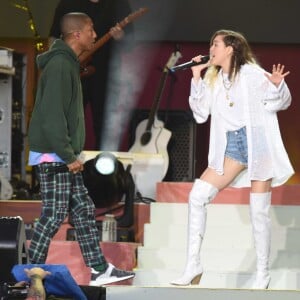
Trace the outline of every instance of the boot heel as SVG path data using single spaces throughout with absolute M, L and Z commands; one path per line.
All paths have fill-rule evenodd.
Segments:
M 192 279 L 191 284 L 192 285 L 198 285 L 201 279 L 203 273 L 202 273 L 198 275 L 197 275 Z

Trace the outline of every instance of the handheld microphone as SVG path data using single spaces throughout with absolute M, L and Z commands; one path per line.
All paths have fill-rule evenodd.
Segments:
M 207 63 L 209 61 L 210 57 L 211 56 L 207 55 L 201 57 L 201 61 L 199 62 L 191 61 L 175 66 L 171 68 L 170 67 L 170 71 L 174 72 L 180 70 L 184 70 L 188 68 L 190 68 L 194 66 Z

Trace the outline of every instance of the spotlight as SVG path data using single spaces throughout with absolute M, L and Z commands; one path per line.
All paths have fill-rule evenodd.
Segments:
M 119 227 L 129 227 L 133 225 L 134 221 L 134 200 L 135 186 L 133 178 L 130 172 L 131 168 L 131 164 L 127 166 L 126 170 L 121 162 L 116 157 L 116 156 L 109 152 L 102 152 L 93 159 L 91 159 L 85 162 L 84 167 L 83 176 L 85 185 L 87 188 L 90 196 L 95 204 L 96 208 L 109 208 L 123 200 L 124 200 L 124 207 L 122 216 L 121 216 L 116 219 Z
M 114 155 L 108 152 L 101 154 L 100 156 L 99 154 L 97 159 L 96 157 L 95 167 L 98 172 L 103 175 L 110 175 L 115 172 L 116 168 L 117 168 L 116 159 Z

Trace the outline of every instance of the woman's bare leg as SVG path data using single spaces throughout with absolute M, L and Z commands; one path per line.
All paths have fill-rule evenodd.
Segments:
M 208 168 L 204 171 L 200 177 L 200 179 L 201 179 L 211 184 L 216 187 L 220 191 L 229 185 L 245 168 L 245 166 L 234 160 L 227 157 L 225 157 L 224 164 L 224 174 L 222 175 L 217 174 L 215 170 Z

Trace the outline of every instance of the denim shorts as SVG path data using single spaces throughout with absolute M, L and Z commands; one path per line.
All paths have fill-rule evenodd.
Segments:
M 229 131 L 226 133 L 227 139 L 227 144 L 225 154 L 225 156 L 239 162 L 241 164 L 247 166 L 248 162 L 248 149 L 247 144 L 246 127 L 243 127 L 238 130 L 233 131 Z

